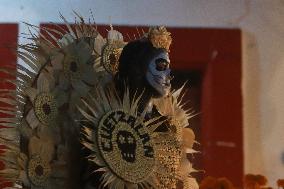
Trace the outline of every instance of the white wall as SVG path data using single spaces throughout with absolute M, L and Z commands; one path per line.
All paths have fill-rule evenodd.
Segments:
M 14 22 L 25 21 L 37 25 L 41 22 L 60 22 L 58 12 L 61 12 L 68 20 L 73 21 L 72 8 L 87 18 L 90 16 L 89 12 L 90 8 L 93 12 L 97 23 L 110 23 L 110 17 L 113 24 L 137 25 L 160 25 L 194 27 L 240 27 L 243 32 L 243 80 L 242 84 L 244 105 L 244 122 L 245 168 L 246 173 L 259 173 L 268 176 L 271 186 L 275 185 L 275 180 L 279 178 L 284 178 L 284 86 L 284 0 L 278 0 L 169 0 L 68 0 L 0 0 L 0 22 Z M 25 33 L 26 27 L 21 23 L 20 31 Z M 20 42 L 26 42 L 21 38 Z

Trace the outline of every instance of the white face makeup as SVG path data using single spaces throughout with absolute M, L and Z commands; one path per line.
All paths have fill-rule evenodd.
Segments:
M 169 68 L 170 63 L 169 56 L 167 52 L 162 52 L 156 56 L 151 60 L 146 74 L 146 78 L 149 83 L 153 88 L 157 90 L 158 93 L 162 96 L 166 96 L 169 94 L 171 86 L 170 82 L 171 78 L 170 74 L 171 70 Z

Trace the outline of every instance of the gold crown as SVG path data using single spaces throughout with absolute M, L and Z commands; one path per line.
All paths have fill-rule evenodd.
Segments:
M 148 35 L 148 39 L 151 41 L 152 45 L 156 48 L 163 48 L 167 50 L 168 52 L 172 41 L 171 33 L 167 31 L 165 27 L 163 26 L 156 26 L 158 27 L 153 27 L 149 29 Z

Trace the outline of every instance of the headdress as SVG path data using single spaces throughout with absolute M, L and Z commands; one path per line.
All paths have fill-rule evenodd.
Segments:
M 102 64 L 106 70 L 107 71 L 113 75 L 115 75 L 117 71 L 119 62 L 119 58 L 123 48 L 125 46 L 126 42 L 123 41 L 123 37 L 122 34 L 115 30 L 114 31 L 112 26 L 111 25 L 111 29 L 108 33 L 107 42 L 103 48 L 102 53 Z
M 167 50 L 168 52 L 172 41 L 171 33 L 167 31 L 165 27 L 163 26 L 156 26 L 158 27 L 153 27 L 149 29 L 149 31 L 147 35 L 148 39 L 151 41 L 152 45 L 156 48 L 162 48 Z
M 115 30 L 114 31 L 112 26 L 111 25 L 111 29 L 108 33 L 107 44 L 103 47 L 102 56 L 102 64 L 107 71 L 113 75 L 115 75 L 116 74 L 118 70 L 119 58 L 123 49 L 123 48 L 127 43 L 123 41 L 123 37 L 122 34 Z M 170 31 L 169 33 L 164 26 L 157 26 L 155 27 L 151 27 L 147 33 L 142 38 L 137 40 L 145 40 L 145 39 L 151 43 L 154 48 L 167 50 L 169 53 L 169 50 L 172 40 Z

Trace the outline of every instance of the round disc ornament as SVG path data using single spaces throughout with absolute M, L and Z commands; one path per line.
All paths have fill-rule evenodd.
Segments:
M 154 171 L 155 163 L 155 153 L 150 134 L 147 131 L 143 123 L 137 125 L 137 117 L 130 115 L 122 110 L 115 110 L 109 112 L 103 116 L 99 123 L 97 134 L 98 144 L 99 150 L 105 162 L 112 171 L 115 174 L 122 179 L 132 183 L 138 183 L 143 181 L 148 178 L 150 174 Z
M 28 167 L 27 165 L 28 171 L 28 177 L 31 182 L 36 186 L 45 186 L 46 183 L 51 173 L 51 168 L 49 164 L 45 161 L 44 161 L 38 156 L 32 156 L 28 163 Z
M 49 93 L 41 93 L 36 97 L 35 102 L 35 113 L 40 122 L 45 125 L 49 125 L 50 124 L 55 120 L 58 113 L 57 106 L 53 95 Z

